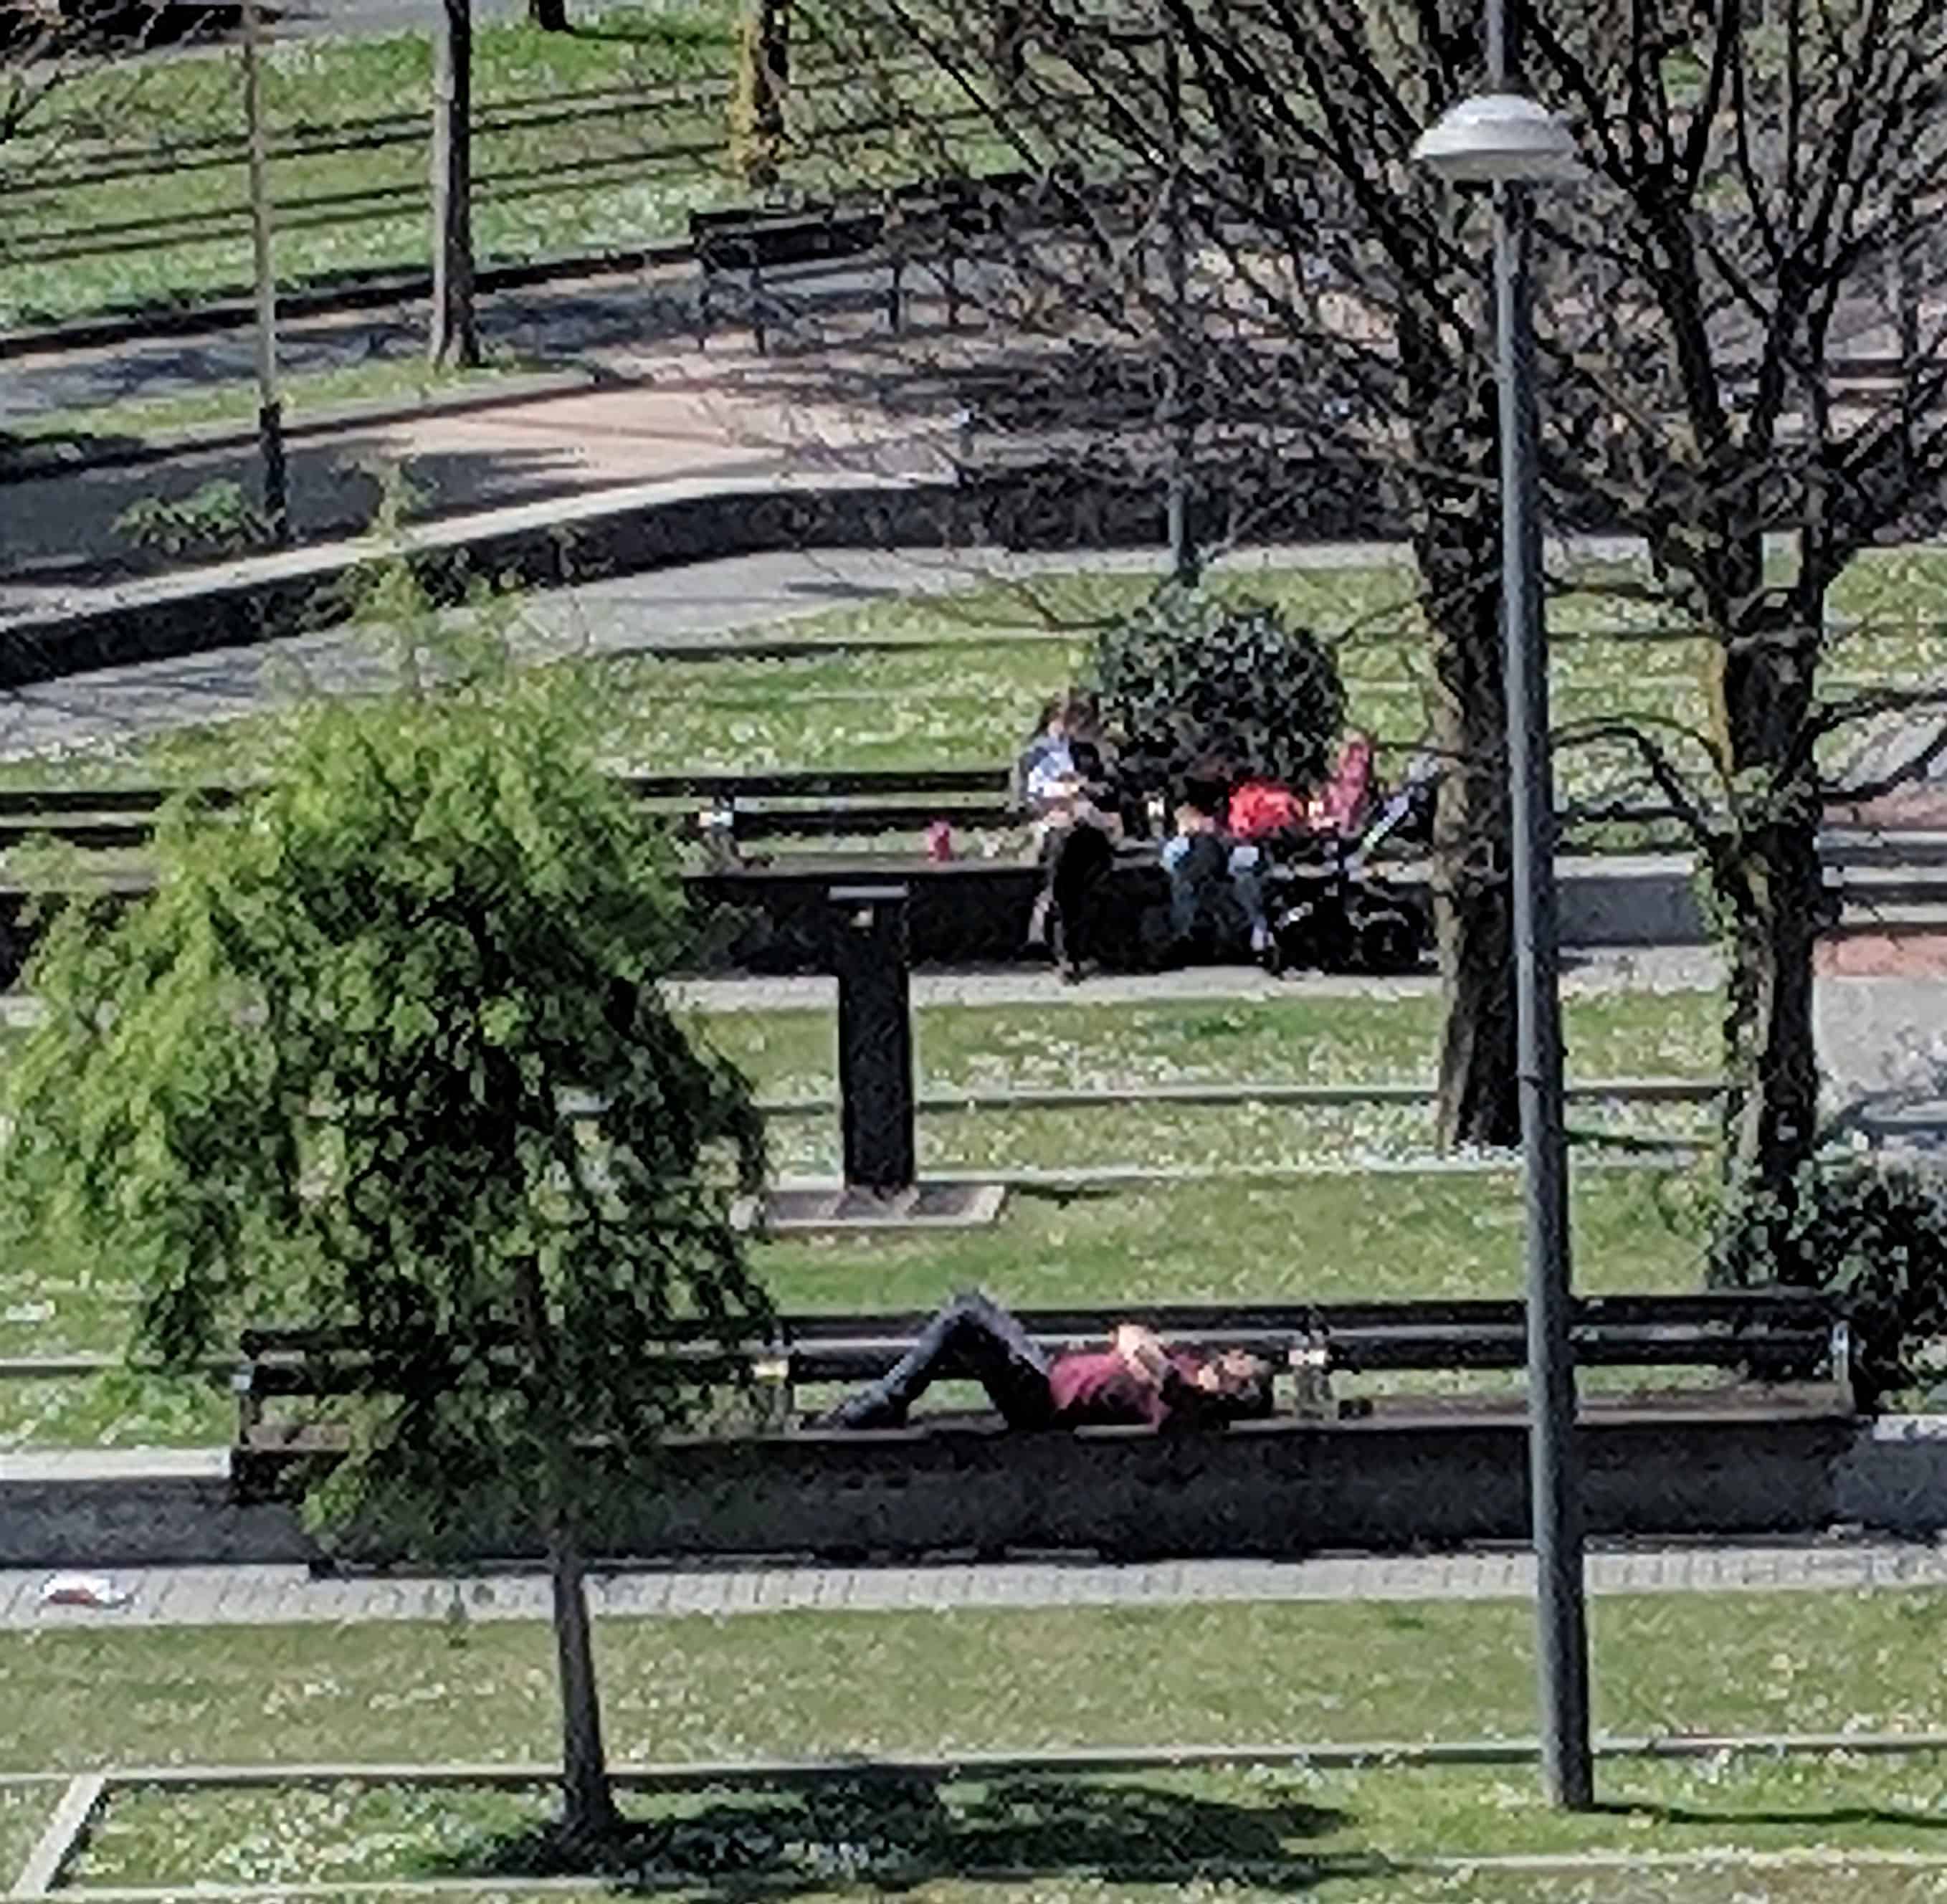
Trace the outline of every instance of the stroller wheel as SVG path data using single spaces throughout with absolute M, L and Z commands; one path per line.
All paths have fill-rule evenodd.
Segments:
M 1382 915 L 1365 921 L 1358 931 L 1359 964 L 1367 971 L 1377 974 L 1396 974 L 1416 971 L 1420 961 L 1420 941 L 1410 921 L 1398 915 Z

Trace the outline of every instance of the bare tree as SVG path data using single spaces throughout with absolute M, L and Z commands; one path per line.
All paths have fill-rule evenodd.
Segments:
M 1536 9 L 1528 41 L 1531 82 L 1576 123 L 1597 181 L 1549 206 L 1543 336 L 1549 481 L 1557 520 L 1636 531 L 1652 565 L 1628 586 L 1707 639 L 1710 729 L 1676 735 L 1658 718 L 1608 723 L 1606 734 L 1691 822 L 1729 933 L 1729 1168 L 1777 1183 L 1812 1143 L 1816 1086 L 1809 1008 L 1812 949 L 1824 918 L 1817 837 L 1827 796 L 1820 751 L 1841 726 L 1885 711 L 1884 698 L 1820 696 L 1827 593 L 1854 555 L 1917 520 L 1947 470 L 1947 250 L 1930 234 L 1947 183 L 1947 15 L 1925 0 L 1774 0 L 1759 25 L 1744 1 L 1607 0 L 1592 8 Z M 1410 543 L 1432 644 L 1433 741 L 1448 763 L 1438 816 L 1435 879 L 1447 998 L 1441 1126 L 1447 1141 L 1504 1141 L 1514 1131 L 1497 504 L 1482 202 L 1424 178 L 1409 157 L 1419 131 L 1481 80 L 1478 8 L 1469 0 L 1047 0 L 944 9 L 924 0 L 867 0 L 847 8 L 852 54 L 883 94 L 937 107 L 943 84 L 1034 184 L 989 317 L 1020 334 L 1037 301 L 1072 355 L 1113 339 L 1164 364 L 1189 400 L 1199 461 L 1225 486 L 1295 514 L 1294 486 L 1349 469 Z M 1187 225 L 1196 291 L 1187 308 L 1154 241 Z M 1877 385 L 1845 378 L 1874 322 L 1884 330 Z M 900 76 L 892 48 L 923 55 L 924 86 Z M 961 148 L 943 136 L 930 159 L 951 169 Z
M 1226 533 L 1345 519 L 1343 497 L 1358 495 L 1410 540 L 1433 649 L 1431 743 L 1446 761 L 1436 825 L 1435 887 L 1447 1006 L 1439 1125 L 1446 1142 L 1509 1144 L 1517 1133 L 1492 398 L 1484 337 L 1486 224 L 1480 209 L 1417 175 L 1406 158 L 1416 132 L 1480 75 L 1477 8 L 1468 0 L 1376 0 L 1370 8 L 1325 9 L 1308 0 L 1141 0 L 1113 9 L 1060 0 L 991 0 L 987 9 L 934 8 L 924 0 L 874 0 L 819 19 L 864 68 L 875 59 L 881 93 L 976 105 L 1009 159 L 1038 181 L 1021 211 L 1009 285 L 988 289 L 989 317 L 1017 333 L 1040 327 L 1098 360 L 1107 346 L 1148 364 L 1158 398 L 1152 454 L 1180 508 L 1187 463 L 1191 491 L 1221 489 Z M 1070 373 L 1071 419 L 1084 419 L 1100 379 Z M 1174 566 L 1194 567 L 1172 509 Z M 930 71 L 915 80 L 893 56 L 918 50 Z M 943 138 L 934 160 L 951 169 L 957 153 Z M 1336 33 L 1364 56 L 1343 63 Z
M 1634 723 L 1628 745 L 1692 825 L 1730 940 L 1729 1170 L 1735 1181 L 1779 1186 L 1815 1141 L 1819 1090 L 1811 1011 L 1814 943 L 1828 923 L 1818 837 L 1829 803 L 1859 791 L 1834 785 L 1821 761 L 1834 735 L 1864 720 L 1938 704 L 1928 692 L 1822 691 L 1831 589 L 1858 555 L 1881 541 L 1935 527 L 1947 457 L 1947 251 L 1933 232 L 1947 185 L 1947 15 L 1928 0 L 1770 0 L 1762 12 L 1739 0 L 1709 6 L 1602 3 L 1534 23 L 1537 75 L 1576 122 L 1595 183 L 1555 209 L 1558 243 L 1574 276 L 1553 300 L 1561 479 L 1591 494 L 1648 540 L 1655 593 L 1709 639 L 1707 728 L 1686 735 L 1653 721 Z M 1919 732 L 1899 774 L 1919 772 L 1939 749 Z

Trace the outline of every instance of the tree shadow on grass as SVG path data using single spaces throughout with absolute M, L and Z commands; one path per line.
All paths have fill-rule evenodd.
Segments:
M 1307 1890 L 1328 1878 L 1378 1874 L 1384 1861 L 1345 1851 L 1308 1855 L 1303 1844 L 1342 1828 L 1348 1815 L 1337 1809 L 1272 1799 L 1261 1805 L 1240 1804 L 1151 1785 L 1039 1774 L 943 1788 L 928 1779 L 864 1781 L 721 1790 L 657 1801 L 657 1816 L 630 1819 L 621 1836 L 595 1854 L 566 1849 L 553 1827 L 542 1826 L 461 1844 L 426 1862 L 425 1875 L 480 1879 L 577 1875 L 600 1876 L 624 1896 L 684 1887 L 687 1895 L 726 1899 L 755 1893 L 790 1896 L 852 1881 L 894 1890 L 940 1877 L 1013 1878 L 1067 1875 L 1186 1881 L 1250 1867 L 1276 1868 L 1286 1889 Z

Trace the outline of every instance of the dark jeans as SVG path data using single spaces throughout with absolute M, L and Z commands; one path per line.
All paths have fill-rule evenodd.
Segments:
M 825 1426 L 853 1429 L 902 1426 L 912 1403 L 936 1379 L 965 1379 L 979 1381 L 1011 1429 L 1045 1429 L 1053 1426 L 1048 1359 L 1005 1309 L 983 1294 L 971 1293 L 957 1296 L 927 1324 L 909 1351 L 888 1374 L 825 1416 Z

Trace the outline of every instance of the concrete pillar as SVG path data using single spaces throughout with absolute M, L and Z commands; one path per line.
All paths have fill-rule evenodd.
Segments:
M 893 885 L 832 887 L 827 895 L 831 908 L 832 964 L 838 980 L 837 1039 L 845 1183 L 887 1195 L 912 1187 L 916 1175 L 915 1110 L 908 976 L 906 887 Z

